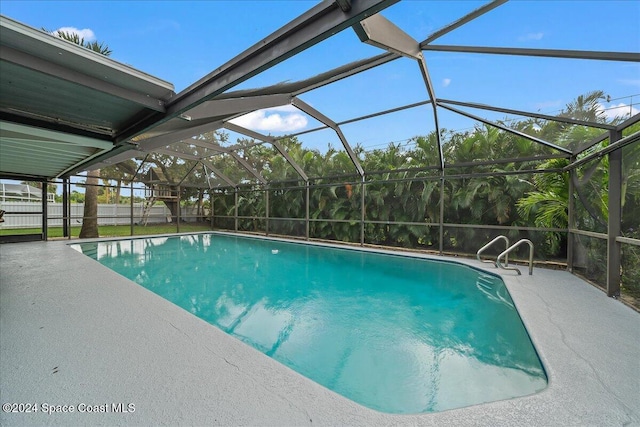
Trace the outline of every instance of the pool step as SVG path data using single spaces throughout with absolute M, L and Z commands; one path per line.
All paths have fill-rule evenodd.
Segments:
M 484 274 L 480 274 L 476 282 L 477 289 L 485 294 L 487 298 L 493 301 L 509 306 L 510 308 L 514 308 L 514 305 L 503 295 L 507 292 L 504 286 L 493 287 L 496 286 L 495 277 L 488 275 Z
M 251 309 L 254 306 L 248 305 L 243 310 L 231 323 L 230 325 L 225 328 L 225 331 L 230 334 L 233 334 L 235 330 L 245 318 L 249 313 Z
M 81 245 L 81 252 L 85 255 L 92 258 L 97 260 L 98 245 L 97 244 L 93 246 L 88 245 L 84 244 L 86 245 Z
M 477 285 L 489 290 L 493 289 L 494 282 L 492 276 L 481 274 L 478 278 L 476 283 Z

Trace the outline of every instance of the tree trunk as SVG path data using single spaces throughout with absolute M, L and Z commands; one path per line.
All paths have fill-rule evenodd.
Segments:
M 79 238 L 94 238 L 99 237 L 97 216 L 98 212 L 98 202 L 97 198 L 98 194 L 98 189 L 97 184 L 99 184 L 100 170 L 96 170 L 88 172 L 86 182 L 84 207 L 83 222 Z
M 119 205 L 120 201 L 121 190 L 122 180 L 117 180 L 117 184 L 115 196 L 115 204 L 118 205 Z
M 198 221 L 203 221 L 205 220 L 204 216 L 203 207 L 204 189 L 199 189 L 198 199 L 196 216 Z
M 178 205 L 177 201 L 163 200 L 164 203 L 170 211 L 172 216 L 170 223 L 175 223 L 178 215 Z

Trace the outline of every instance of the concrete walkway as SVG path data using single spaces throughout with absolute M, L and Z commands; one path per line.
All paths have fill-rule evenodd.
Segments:
M 0 425 L 323 425 L 544 426 L 605 426 L 640 425 L 640 314 L 569 273 L 536 268 L 533 276 L 516 276 L 510 271 L 502 275 L 545 365 L 550 381 L 547 389 L 536 395 L 432 414 L 398 416 L 380 413 L 354 403 L 313 382 L 147 290 L 68 247 L 66 241 L 0 245 L 0 402 L 35 404 L 38 413 L 0 413 Z M 47 415 L 42 410 L 74 410 Z M 479 267 L 475 260 L 466 263 Z

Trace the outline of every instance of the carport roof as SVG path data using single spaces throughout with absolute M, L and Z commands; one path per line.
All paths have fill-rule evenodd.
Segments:
M 115 136 L 155 113 L 164 111 L 166 102 L 175 95 L 173 85 L 87 49 L 5 17 L 0 15 L 0 146 L 0 174 L 42 177 L 58 177 L 75 168 L 89 159 L 117 148 Z M 124 143 L 119 145 L 124 149 L 132 145 Z

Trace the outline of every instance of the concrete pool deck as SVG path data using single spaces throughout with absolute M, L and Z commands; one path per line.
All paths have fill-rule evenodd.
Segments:
M 0 403 L 36 404 L 38 413 L 0 413 L 0 425 L 321 425 L 584 426 L 640 425 L 640 314 L 568 272 L 536 268 L 533 276 L 518 276 L 509 271 L 501 273 L 550 377 L 547 389 L 535 395 L 431 414 L 393 415 L 372 411 L 324 388 L 140 286 L 67 246 L 69 240 L 0 245 Z M 70 405 L 74 412 L 44 414 L 45 405 Z M 497 273 L 490 265 L 458 258 L 454 260 Z M 106 412 L 86 412 L 88 408 Z

